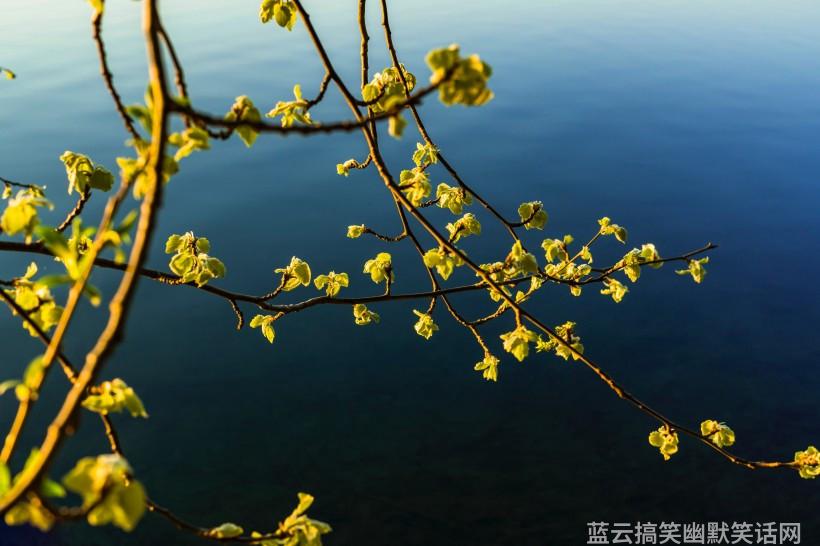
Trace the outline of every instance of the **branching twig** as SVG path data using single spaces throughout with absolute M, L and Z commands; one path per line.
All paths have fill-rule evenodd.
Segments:
M 322 101 L 329 85 L 330 81 L 330 76 L 326 73 L 321 81 L 319 91 L 317 95 L 314 99 L 308 100 L 305 108 L 306 112 L 308 110 Z
M 189 106 L 173 102 L 169 108 L 178 113 L 192 118 L 206 125 L 234 129 L 241 127 L 247 127 L 263 133 L 294 134 L 306 134 L 340 132 L 348 132 L 360 129 L 368 124 L 371 120 L 359 118 L 355 120 L 348 120 L 325 123 L 316 123 L 309 125 L 292 125 L 287 127 L 263 121 L 237 120 L 229 120 L 196 110 Z M 405 100 L 398 103 L 386 111 L 372 115 L 372 121 L 379 121 L 388 119 L 399 113 L 407 106 L 420 103 L 424 97 L 434 92 L 446 79 L 420 89 Z M 355 103 L 357 99 L 351 97 L 351 100 Z M 334 79 L 332 73 L 329 78 Z

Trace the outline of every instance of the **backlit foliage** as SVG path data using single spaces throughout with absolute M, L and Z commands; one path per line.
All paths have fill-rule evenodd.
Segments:
M 87 156 L 67 151 L 60 156 L 60 160 L 64 163 L 69 184 L 68 189 L 69 195 L 75 190 L 79 193 L 85 193 L 90 188 L 98 189 L 104 191 L 108 191 L 113 187 L 114 181 L 114 177 L 111 172 L 100 165 L 95 165 Z
M 318 276 L 314 279 L 314 283 L 317 289 L 321 290 L 324 289 L 328 297 L 333 297 L 339 294 L 341 288 L 349 286 L 349 278 L 347 273 L 338 273 L 331 271 L 327 274 Z
M 80 496 L 83 502 L 83 507 L 89 509 L 86 518 L 89 524 L 96 526 L 110 524 L 127 531 L 132 531 L 146 511 L 146 493 L 141 483 L 133 478 L 133 472 L 128 462 L 119 455 L 110 454 L 80 459 L 72 470 L 64 477 L 63 482 L 66 489 Z
M 620 304 L 646 271 L 674 261 L 686 264 L 675 272 L 703 283 L 712 245 L 664 259 L 654 243 L 641 243 L 610 263 L 599 263 L 593 255 L 602 240 L 621 250 L 628 240 L 627 229 L 606 217 L 590 222 L 589 239 L 578 245 L 574 236 L 553 229 L 543 200 L 521 201 L 511 220 L 464 181 L 426 131 L 416 105 L 433 92 L 444 105 L 480 106 L 492 100 L 491 67 L 476 54 L 463 55 L 457 44 L 431 50 L 424 59 L 430 71 L 428 87 L 417 86 L 417 77 L 399 61 L 384 7 L 385 38 L 392 65 L 369 75 L 366 49 L 362 47 L 362 82 L 351 87 L 339 76 L 301 0 L 262 0 L 259 10 L 260 21 L 307 32 L 326 71 L 315 98 L 306 100 L 298 83 L 293 89 L 294 100 L 265 101 L 266 120 L 249 96 L 239 95 L 223 117 L 198 110 L 187 93 L 183 67 L 162 24 L 156 0 L 143 0 L 149 71 L 148 86 L 142 103 L 124 106 L 113 83 L 99 30 L 104 12 L 104 0 L 89 0 L 103 77 L 128 134 L 129 155 L 117 158 L 118 176 L 86 155 L 66 150 L 55 162 L 62 161 L 68 194 L 77 195 L 77 203 L 56 226 L 45 213 L 53 208 L 41 186 L 3 179 L 0 250 L 43 254 L 59 273 L 40 276 L 37 262 L 0 279 L 0 297 L 28 333 L 45 344 L 45 351 L 28 362 L 0 383 L 0 397 L 13 392 L 19 408 L 0 452 L 0 513 L 9 525 L 28 524 L 45 531 L 66 519 L 85 519 L 90 525 L 109 525 L 132 531 L 148 510 L 169 520 L 176 526 L 206 540 L 236 541 L 267 546 L 319 546 L 331 526 L 306 516 L 314 497 L 300 492 L 297 508 L 270 531 L 246 531 L 246 526 L 230 522 L 205 526 L 193 525 L 151 500 L 125 456 L 128 444 L 119 440 L 112 417 L 149 417 L 137 392 L 120 378 L 95 383 L 122 334 L 138 276 L 170 286 L 187 285 L 201 296 L 225 299 L 243 329 L 247 307 L 259 310 L 247 324 L 271 344 L 276 338 L 275 324 L 318 305 L 348 305 L 356 325 L 378 325 L 382 306 L 398 300 L 416 300 L 411 329 L 425 340 L 447 335 L 439 320 L 448 313 L 476 342 L 473 355 L 464 357 L 490 383 L 502 380 L 502 359 L 543 359 L 546 352 L 573 366 L 588 368 L 612 391 L 660 424 L 647 438 L 667 461 L 679 450 L 680 434 L 705 444 L 731 462 L 750 468 L 790 468 L 809 480 L 820 475 L 820 454 L 813 445 L 786 461 L 750 461 L 725 451 L 735 443 L 735 432 L 724 423 L 706 419 L 698 429 L 675 424 L 627 391 L 589 357 L 573 320 L 549 327 L 527 307 L 540 292 L 560 288 L 579 298 L 585 286 L 594 285 L 601 294 Z M 144 266 L 164 187 L 195 154 L 211 150 L 213 141 L 236 137 L 251 148 L 262 134 L 315 134 L 336 131 L 359 131 L 367 148 L 364 160 L 346 159 L 335 168 L 344 178 L 371 167 L 389 193 L 385 205 L 396 209 L 402 229 L 398 235 L 384 235 L 361 223 L 347 226 L 348 239 L 371 236 L 379 240 L 379 252 L 360 255 L 361 276 L 330 270 L 313 278 L 309 262 L 294 256 L 283 266 L 260 254 L 258 260 L 274 270 L 267 293 L 254 296 L 221 287 L 229 272 L 221 260 L 211 255 L 210 241 L 191 232 L 166 235 L 167 272 Z M 79 367 L 62 351 L 68 324 L 83 297 L 96 307 L 105 299 L 90 281 L 101 268 L 121 271 L 120 285 L 98 313 L 108 312 L 107 324 Z M 11 462 L 32 406 L 37 402 L 45 377 L 59 367 L 71 386 L 42 446 L 33 448 L 25 464 L 14 473 Z M 75 426 L 77 413 L 83 409 L 98 416 L 112 453 L 81 458 L 59 484 L 45 473 Z M 408 111 L 421 139 L 394 167 L 384 161 L 377 133 L 386 122 L 389 135 L 398 138 L 409 128 Z M 310 108 L 324 99 L 331 84 L 338 90 L 353 118 L 334 122 L 314 119 Z M 396 280 L 414 278 L 396 273 L 418 267 L 429 279 L 429 289 L 397 292 Z M 465 317 L 453 293 L 468 293 L 485 308 L 481 317 Z M 84 220 L 86 201 L 109 192 L 101 219 Z M 404 241 L 418 254 L 414 265 L 396 259 L 386 248 Z M 511 239 L 499 246 L 480 244 L 482 235 L 495 228 L 507 233 Z M 135 199 L 139 212 L 119 210 L 128 198 Z M 502 326 L 490 337 L 483 328 L 491 322 Z M 466 276 L 473 282 L 458 285 L 450 277 Z M 175 87 L 170 84 L 165 62 L 173 68 Z M 473 261 L 471 254 L 488 256 L 483 264 Z M 327 237 L 343 237 L 340 229 Z M 298 300 L 280 304 L 280 297 Z
M 33 323 L 23 321 L 23 327 L 34 337 L 38 336 L 36 327 L 47 332 L 57 324 L 62 314 L 63 307 L 57 304 L 46 282 L 33 280 L 38 271 L 36 263 L 32 262 L 24 274 L 13 281 L 11 288 L 6 291 L 20 308 L 27 313 Z
M 277 103 L 275 107 L 266 114 L 266 117 L 274 118 L 280 117 L 281 127 L 289 127 L 298 122 L 305 125 L 310 125 L 312 122 L 308 110 L 308 102 L 302 97 L 301 88 L 298 84 L 293 87 L 293 92 L 295 99 L 292 101 L 281 101 Z
M 418 318 L 417 322 L 414 325 L 414 329 L 417 334 L 426 339 L 430 339 L 434 333 L 440 329 L 435 323 L 430 315 L 414 309 L 413 312 Z
M 111 412 L 119 413 L 123 411 L 128 411 L 132 417 L 140 417 L 147 418 L 148 415 L 141 400 L 132 388 L 127 385 L 122 379 L 117 378 L 111 381 L 104 382 L 98 387 L 94 387 L 89 390 L 90 394 L 82 402 L 83 407 L 92 411 L 105 415 Z
M 474 54 L 462 58 L 458 45 L 453 44 L 446 48 L 438 49 L 429 52 L 425 59 L 427 64 L 433 72 L 430 78 L 431 83 L 441 83 L 439 90 L 439 99 L 446 105 L 459 104 L 469 106 L 479 106 L 485 104 L 493 98 L 493 93 L 487 86 L 492 70 L 488 64 L 482 61 L 478 55 Z
M 203 286 L 211 280 L 224 277 L 226 272 L 224 264 L 218 259 L 207 254 L 210 250 L 210 241 L 203 237 L 196 237 L 192 231 L 181 235 L 170 235 L 166 242 L 165 249 L 166 254 L 174 254 L 168 264 L 171 271 L 180 278 L 180 282 L 184 283 L 193 282 L 198 286 Z
M 405 69 L 403 64 L 398 67 L 390 67 L 376 73 L 371 81 L 362 87 L 362 99 L 369 105 L 369 109 L 376 113 L 390 112 L 405 99 L 405 82 L 407 93 L 415 89 L 416 79 L 414 75 Z M 393 137 L 400 138 L 407 123 L 401 113 L 389 117 L 388 133 Z
M 702 422 L 700 426 L 701 434 L 711 440 L 716 445 L 721 448 L 733 445 L 735 441 L 735 432 L 724 423 L 723 423 L 712 420 L 707 420 Z
M 0 219 L 0 229 L 8 235 L 15 235 L 21 232 L 25 237 L 27 242 L 30 241 L 35 228 L 39 225 L 40 221 L 38 214 L 38 208 L 53 208 L 52 204 L 44 197 L 42 191 L 38 188 L 26 188 L 18 190 L 12 198 L 10 192 L 4 193 L 3 199 L 7 199 L 7 203 Z
M 243 95 L 236 98 L 234 103 L 229 111 L 225 116 L 225 120 L 232 121 L 259 122 L 261 118 L 260 112 L 249 97 Z M 253 127 L 248 125 L 240 125 L 236 130 L 239 137 L 247 147 L 251 147 L 255 142 L 260 132 Z
M 373 323 L 380 323 L 380 316 L 376 313 L 368 309 L 365 304 L 355 304 L 353 307 L 354 322 L 358 325 L 367 325 Z
M 679 436 L 670 426 L 665 424 L 660 427 L 656 430 L 650 433 L 649 438 L 649 443 L 654 447 L 658 448 L 664 459 L 668 461 L 672 456 L 678 452 Z
M 274 269 L 274 273 L 282 273 L 282 284 L 283 290 L 288 291 L 294 290 L 300 286 L 309 286 L 311 279 L 311 271 L 309 265 L 299 258 L 294 256 L 286 267 Z
M 259 15 L 262 23 L 267 23 L 272 20 L 281 27 L 292 30 L 296 23 L 298 18 L 298 12 L 294 3 L 288 0 L 263 0 L 260 7 Z
M 798 469 L 801 477 L 807 479 L 813 479 L 820 475 L 820 452 L 815 446 L 809 446 L 805 451 L 798 451 L 795 453 L 794 462 Z
M 392 282 L 394 279 L 392 264 L 392 258 L 390 254 L 382 251 L 373 258 L 366 261 L 364 265 L 363 272 L 370 275 L 371 280 L 375 283 L 388 282 Z

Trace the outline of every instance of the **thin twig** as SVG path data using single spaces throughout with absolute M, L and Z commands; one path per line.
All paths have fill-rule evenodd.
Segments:
M 92 36 L 96 45 L 100 66 L 100 72 L 107 89 L 113 100 L 117 111 L 121 118 L 126 129 L 134 139 L 140 140 L 140 136 L 134 126 L 133 121 L 127 113 L 120 96 L 113 82 L 113 76 L 108 65 L 106 52 L 104 42 L 102 38 L 101 28 L 103 19 L 103 11 L 96 11 L 92 19 Z
M 57 232 L 64 232 L 72 222 L 82 211 L 85 205 L 90 198 L 92 191 L 89 189 L 81 193 L 75 205 L 60 225 L 56 229 Z
M 192 118 L 209 126 L 215 126 L 233 129 L 240 127 L 248 127 L 259 132 L 285 134 L 291 133 L 306 134 L 355 131 L 367 125 L 371 120 L 365 119 L 348 120 L 325 123 L 316 123 L 309 125 L 292 125 L 287 127 L 263 121 L 238 120 L 229 120 L 206 113 L 176 102 L 172 102 L 170 108 L 178 113 Z M 372 121 L 380 121 L 388 119 L 399 113 L 407 106 L 420 103 L 424 97 L 434 92 L 446 79 L 445 79 L 420 89 L 405 100 L 398 103 L 386 111 L 373 115 Z M 354 103 L 357 99 L 350 97 Z M 335 77 L 331 75 L 331 80 Z

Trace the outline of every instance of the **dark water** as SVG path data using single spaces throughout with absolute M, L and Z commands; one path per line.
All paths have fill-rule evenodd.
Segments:
M 820 5 L 813 1 L 437 2 L 396 2 L 393 18 L 400 53 L 410 69 L 426 79 L 425 51 L 455 41 L 493 64 L 496 100 L 479 110 L 448 109 L 431 100 L 423 108 L 432 134 L 469 181 L 510 215 L 521 200 L 542 199 L 551 215 L 546 235 L 588 237 L 603 214 L 629 227 L 633 244 L 652 240 L 666 256 L 718 242 L 706 282 L 699 287 L 666 269 L 646 274 L 620 306 L 590 290 L 579 300 L 546 288 L 528 308 L 551 324 L 575 320 L 589 353 L 638 395 L 684 423 L 713 418 L 730 422 L 738 435 L 737 453 L 753 458 L 786 458 L 820 439 L 817 409 L 820 301 L 816 272 L 820 267 L 820 185 Z M 520 364 L 506 357 L 498 384 L 487 384 L 471 368 L 480 355 L 472 340 L 442 314 L 440 332 L 428 343 L 412 332 L 412 305 L 393 303 L 374 307 L 384 318 L 379 327 L 355 327 L 348 308 L 315 309 L 279 322 L 273 347 L 251 330 L 237 332 L 227 303 L 184 287 L 167 287 L 143 281 L 122 347 L 103 375 L 123 377 L 140 392 L 152 418 L 145 422 L 116 417 L 129 458 L 153 499 L 204 525 L 236 520 L 247 528 L 270 529 L 293 508 L 296 491 L 309 491 L 318 498 L 311 514 L 334 524 L 331 545 L 364 544 L 584 544 L 587 521 L 801 521 L 804 544 L 820 544 L 819 486 L 787 472 L 743 471 L 688 440 L 668 464 L 645 441 L 654 423 L 616 398 L 583 367 L 540 355 Z M 364 223 L 390 233 L 399 229 L 387 193 L 372 171 L 339 179 L 333 166 L 365 149 L 358 135 L 310 138 L 263 138 L 251 152 L 234 140 L 188 160 L 168 189 L 158 235 L 191 230 L 208 237 L 230 271 L 221 286 L 259 294 L 273 287 L 272 271 L 296 253 L 316 271 L 350 271 L 353 295 L 373 292 L 359 265 L 385 245 L 345 238 L 346 225 Z M 68 205 L 59 153 L 70 148 L 112 167 L 125 137 L 98 76 L 84 2 L 8 2 L 0 22 L 0 63 L 16 70 L 20 79 L 0 85 L 0 175 L 47 184 L 59 205 Z M 266 107 L 288 96 L 295 81 L 310 95 L 322 73 L 300 24 L 292 34 L 257 24 L 257 2 L 165 2 L 166 23 L 186 64 L 194 100 L 203 108 L 223 113 L 237 94 L 247 94 Z M 49 535 L 0 527 L 0 544 L 72 546 L 199 543 L 173 531 L 165 521 L 148 515 L 133 534 L 72 523 Z M 106 30 L 115 79 L 128 103 L 141 98 L 145 78 L 138 3 L 111 0 Z M 355 6 L 352 2 L 308 3 L 334 60 L 351 83 L 359 78 Z M 2 379 L 15 376 L 40 349 L 10 318 L 0 324 Z M 60 476 L 78 457 L 106 450 L 95 420 L 87 419 L 53 471 Z M 77 360 L 91 345 L 105 312 L 83 308 L 66 349 Z M 489 259 L 509 243 L 483 216 L 486 234 L 466 247 L 477 259 Z M 424 286 L 422 274 L 408 249 L 398 251 L 398 291 Z M 384 142 L 385 153 L 397 169 L 407 163 L 414 136 L 410 130 L 402 143 Z M 54 377 L 35 417 L 47 423 L 65 381 Z M 21 273 L 30 258 L 3 254 L 1 278 Z M 327 120 L 348 117 L 334 94 L 314 115 Z M 373 9 L 373 67 L 387 65 Z M 166 262 L 158 239 L 150 255 L 151 266 L 163 268 Z M 15 402 L 0 398 L 0 418 L 10 420 Z M 102 275 L 96 281 L 110 296 L 117 277 Z M 32 426 L 25 440 L 32 445 L 41 439 Z M 465 298 L 465 310 L 478 313 L 476 302 Z M 95 224 L 100 202 L 88 208 Z

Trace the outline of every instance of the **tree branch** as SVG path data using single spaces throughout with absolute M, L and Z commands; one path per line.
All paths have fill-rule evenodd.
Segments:
M 99 59 L 100 67 L 100 72 L 107 89 L 113 100 L 117 111 L 124 124 L 126 129 L 134 139 L 140 139 L 140 136 L 133 124 L 133 121 L 127 113 L 123 104 L 120 96 L 113 82 L 113 76 L 109 69 L 105 47 L 102 37 L 101 29 L 103 18 L 103 10 L 96 11 L 92 18 L 92 36 L 95 43 Z
M 73 419 L 87 388 L 94 380 L 100 368 L 122 338 L 122 332 L 138 275 L 138 270 L 144 261 L 153 226 L 154 215 L 161 201 L 163 169 L 167 136 L 167 91 L 161 51 L 157 34 L 157 21 L 156 0 L 144 0 L 143 24 L 148 46 L 150 85 L 153 98 L 153 125 L 148 167 L 149 184 L 140 209 L 140 217 L 127 269 L 109 306 L 109 319 L 94 348 L 87 354 L 84 365 L 48 430 L 37 454 L 29 465 L 21 473 L 18 479 L 0 500 L 0 515 L 4 514 L 38 482 L 65 438 L 67 426 Z M 59 348 L 61 338 L 65 333 L 69 321 L 92 268 L 90 268 L 76 281 L 69 294 L 68 302 L 43 359 L 44 377 L 50 361 Z M 90 251 L 92 261 L 103 245 L 103 236 L 121 201 L 127 193 L 128 186 L 124 180 L 119 192 L 109 200 L 99 232 Z
M 369 123 L 370 119 L 362 119 L 360 115 L 356 119 L 325 123 L 316 123 L 309 125 L 292 125 L 287 127 L 263 121 L 235 120 L 231 121 L 203 112 L 177 102 L 172 102 L 170 108 L 177 113 L 190 117 L 209 126 L 214 126 L 235 129 L 239 127 L 247 127 L 265 133 L 290 134 L 288 133 L 305 134 L 340 132 L 347 132 L 360 129 Z M 407 106 L 420 103 L 424 97 L 434 92 L 447 79 L 445 78 L 440 81 L 420 89 L 405 100 L 398 103 L 385 112 L 381 112 L 372 116 L 372 121 L 382 121 L 394 116 L 401 112 Z M 339 75 L 331 74 L 330 79 L 336 79 Z M 351 99 L 355 104 L 357 99 L 351 97 Z

